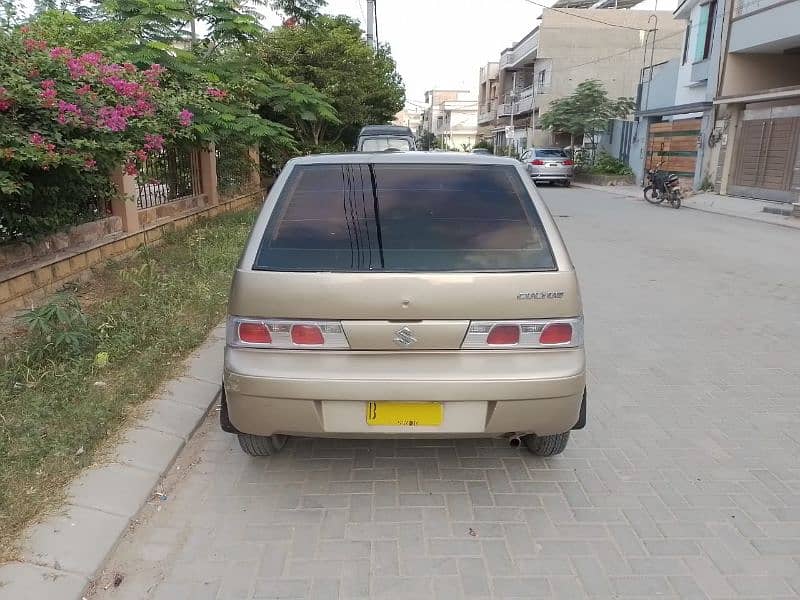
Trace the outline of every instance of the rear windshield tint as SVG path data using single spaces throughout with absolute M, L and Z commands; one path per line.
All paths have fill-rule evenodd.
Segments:
M 360 150 L 367 152 L 373 152 L 384 151 L 389 149 L 409 151 L 411 147 L 409 140 L 398 138 L 368 138 L 361 141 L 362 142 Z
M 514 166 L 361 164 L 321 164 L 295 167 L 277 203 L 263 236 L 254 267 L 263 270 L 298 271 L 377 271 L 400 272 L 427 271 L 518 271 L 555 270 L 555 264 L 551 249 L 534 206 Z
M 563 150 L 553 149 L 540 149 L 535 151 L 536 157 L 555 157 L 566 158 L 566 154 Z

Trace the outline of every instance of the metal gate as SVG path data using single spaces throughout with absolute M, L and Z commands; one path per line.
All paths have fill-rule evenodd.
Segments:
M 677 174 L 681 179 L 682 185 L 691 186 L 695 175 L 698 147 L 698 141 L 701 130 L 702 118 L 695 118 L 650 124 L 648 138 L 646 169 L 656 168 L 660 164 L 660 168 Z
M 732 181 L 729 192 L 733 194 L 770 200 L 793 202 L 797 195 L 791 192 L 794 167 L 797 156 L 798 141 L 800 137 L 800 118 L 757 119 L 743 121 L 738 137 Z

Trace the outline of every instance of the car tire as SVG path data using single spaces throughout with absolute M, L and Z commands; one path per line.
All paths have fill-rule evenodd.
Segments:
M 242 450 L 249 455 L 257 457 L 270 456 L 281 451 L 286 444 L 288 437 L 283 435 L 261 436 L 251 434 L 239 433 L 238 438 L 239 443 Z
M 562 183 L 563 186 L 566 187 L 570 187 L 571 185 L 571 180 L 564 180 Z
M 563 452 L 567 445 L 571 433 L 568 431 L 563 433 L 554 435 L 542 436 L 528 435 L 523 438 L 524 443 L 530 452 L 537 456 L 546 457 L 557 455 Z

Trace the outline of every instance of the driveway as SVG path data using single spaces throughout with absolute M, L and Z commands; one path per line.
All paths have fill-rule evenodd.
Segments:
M 250 459 L 214 424 L 215 412 L 188 447 L 163 488 L 116 551 L 93 599 L 394 598 L 796 598 L 800 593 L 800 233 L 789 229 L 690 210 L 676 211 L 596 191 L 545 187 L 542 192 L 561 226 L 583 282 L 590 375 L 587 429 L 574 433 L 566 453 L 553 459 L 537 458 L 496 441 L 364 441 L 294 440 L 283 454 L 267 459 Z

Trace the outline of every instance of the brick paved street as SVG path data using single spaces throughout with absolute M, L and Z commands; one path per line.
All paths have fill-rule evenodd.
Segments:
M 544 188 L 543 192 L 564 233 L 583 283 L 590 373 L 588 429 L 575 433 L 565 454 L 551 459 L 539 459 L 495 441 L 294 441 L 284 454 L 268 459 L 250 459 L 210 419 L 189 446 L 165 487 L 166 499 L 156 500 L 117 550 L 92 599 L 135 600 L 274 598 L 568 598 L 798 598 L 800 587 L 800 234 L 790 229 L 689 210 L 672 210 L 589 190 Z M 125 576 L 118 588 L 108 583 L 116 572 Z

